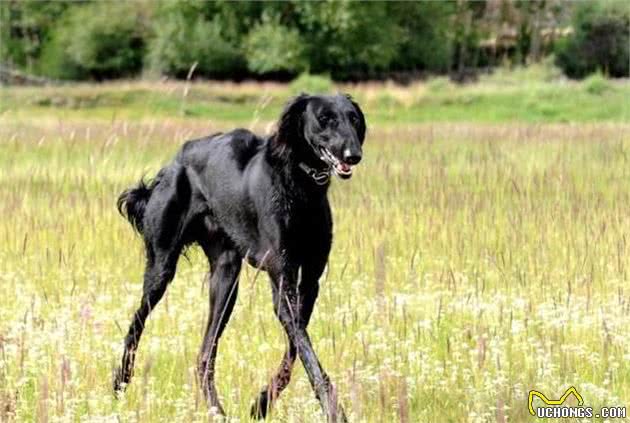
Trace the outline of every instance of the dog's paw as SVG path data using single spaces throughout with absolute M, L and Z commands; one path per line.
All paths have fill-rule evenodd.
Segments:
M 117 367 L 113 372 L 113 391 L 116 398 L 119 398 L 124 392 L 126 388 L 128 382 L 124 376 L 121 367 Z
M 268 399 L 267 392 L 264 390 L 254 402 L 251 407 L 250 416 L 251 414 L 252 419 L 262 420 L 266 418 L 267 413 L 268 409 Z
M 209 407 L 208 414 L 209 412 L 210 421 L 215 422 L 225 422 L 229 421 L 229 420 L 222 407 L 220 405 L 218 406 L 213 406 Z

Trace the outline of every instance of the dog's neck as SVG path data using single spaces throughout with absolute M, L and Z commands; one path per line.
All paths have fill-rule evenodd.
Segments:
M 331 167 L 317 156 L 314 150 L 307 145 L 296 146 L 286 142 L 280 142 L 277 137 L 282 136 L 277 133 L 271 136 L 267 145 L 267 150 L 266 155 L 271 165 L 281 174 L 288 185 L 308 191 L 309 195 L 326 193 L 332 176 L 332 171 Z

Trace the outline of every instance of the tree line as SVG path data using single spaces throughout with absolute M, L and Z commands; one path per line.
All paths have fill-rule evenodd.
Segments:
M 354 80 L 380 78 L 412 78 L 422 74 L 449 74 L 465 78 L 468 72 L 503 64 L 528 64 L 553 54 L 557 63 L 568 76 L 580 78 L 596 71 L 615 77 L 628 76 L 630 9 L 624 1 L 569 2 L 560 0 L 517 0 L 394 2 L 327 1 L 319 2 L 284 1 L 280 2 L 180 1 L 54 1 L 46 2 L 6 0 L 0 3 L 0 64 L 35 75 L 68 80 L 97 80 L 155 75 L 186 78 L 194 67 L 194 76 L 224 79 L 289 79 L 301 73 L 326 74 L 337 80 Z

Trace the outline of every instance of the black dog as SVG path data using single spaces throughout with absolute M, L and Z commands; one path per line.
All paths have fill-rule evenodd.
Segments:
M 186 142 L 172 162 L 160 171 L 149 185 L 141 181 L 138 186 L 123 192 L 118 200 L 118 208 L 144 237 L 147 259 L 142 300 L 126 336 L 122 365 L 115 374 L 114 390 L 122 391 L 132 376 L 136 349 L 147 317 L 160 300 L 175 274 L 178 258 L 185 246 L 196 243 L 201 246 L 210 263 L 210 313 L 198 364 L 200 382 L 210 407 L 223 414 L 214 383 L 215 362 L 218 342 L 230 316 L 236 299 L 239 273 L 243 259 L 270 274 L 275 312 L 288 335 L 289 344 L 278 371 L 268 386 L 264 387 L 252 408 L 252 417 L 265 418 L 268 409 L 288 383 L 296 356 L 302 360 L 312 386 L 328 419 L 346 421 L 343 409 L 337 402 L 334 388 L 316 356 L 306 330 L 319 289 L 319 279 L 327 263 L 332 240 L 332 220 L 327 194 L 332 173 L 344 179 L 351 178 L 353 168 L 361 159 L 366 126 L 362 110 L 349 96 L 311 96 L 303 94 L 288 103 L 280 119 L 277 131 L 265 140 L 244 129 Z

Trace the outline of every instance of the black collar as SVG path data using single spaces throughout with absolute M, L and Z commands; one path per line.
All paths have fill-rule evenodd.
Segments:
M 312 178 L 317 185 L 326 185 L 330 180 L 332 167 L 330 166 L 323 170 L 312 167 L 301 161 L 298 165 L 306 174 Z

